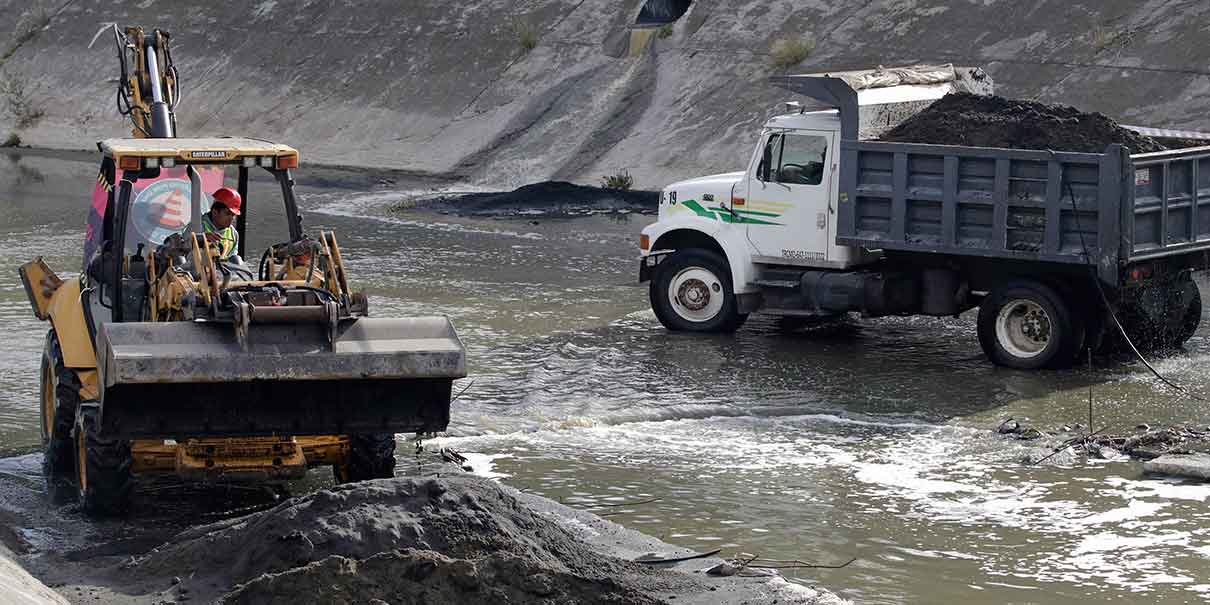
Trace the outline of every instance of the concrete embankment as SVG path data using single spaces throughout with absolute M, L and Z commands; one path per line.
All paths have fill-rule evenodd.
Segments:
M 9 605 L 65 605 L 69 602 L 59 594 L 33 577 L 20 566 L 16 562 L 14 553 L 2 544 L 0 544 L 0 596 L 3 596 L 3 602 Z
M 104 3 L 97 0 L 0 0 L 9 42 L 0 63 L 10 98 L 18 88 L 29 101 L 24 122 L 10 108 L 0 126 L 34 145 L 81 149 L 101 138 L 130 132 L 114 108 L 116 65 L 111 37 L 98 31 L 107 21 L 171 29 L 183 88 L 178 114 L 181 133 L 238 133 L 283 140 L 302 147 L 307 158 L 333 164 L 382 167 L 445 175 L 502 190 L 546 179 L 596 184 L 601 176 L 628 169 L 638 188 L 653 189 L 687 176 L 732 170 L 744 163 L 758 128 L 787 94 L 765 83 L 771 74 L 925 62 L 985 65 L 1003 95 L 1070 104 L 1130 124 L 1210 130 L 1210 52 L 1200 29 L 1210 15 L 1209 3 L 1040 0 L 1025 6 L 1012 0 L 955 3 L 947 0 L 843 0 L 826 4 L 737 0 L 691 3 L 684 14 L 662 30 L 631 31 L 645 3 L 637 0 L 541 0 L 458 3 L 373 1 L 351 7 L 335 2 Z M 801 41 L 803 61 L 772 50 L 778 40 Z

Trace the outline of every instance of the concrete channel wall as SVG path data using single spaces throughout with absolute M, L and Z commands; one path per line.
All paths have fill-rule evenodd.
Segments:
M 0 543 L 0 601 L 8 605 L 64 605 L 69 602 L 60 595 L 30 575 L 15 562 L 14 554 L 4 545 Z
M 177 0 L 111 3 L 94 0 L 0 0 L 10 42 L 1 68 L 6 82 L 20 82 L 45 117 L 19 133 L 28 144 L 75 148 L 128 130 L 114 110 L 116 63 L 111 36 L 95 34 L 108 22 L 170 29 L 184 87 L 179 113 L 180 133 L 244 133 L 291 142 L 305 150 L 304 161 L 396 168 L 449 175 L 481 184 L 508 186 L 550 178 L 596 183 L 602 175 L 628 169 L 640 186 L 655 187 L 674 179 L 743 166 L 759 125 L 787 95 L 763 82 L 777 72 L 770 50 L 776 39 L 805 40 L 813 52 L 790 71 L 799 72 L 928 61 L 983 65 L 993 74 L 1001 93 L 1098 110 L 1129 124 L 1209 129 L 1210 47 L 1203 42 L 1210 23 L 1210 3 L 1188 0 L 981 0 L 838 0 L 833 2 L 695 1 L 672 27 L 631 40 L 631 29 L 643 6 L 640 0 L 331 1 L 187 2 Z

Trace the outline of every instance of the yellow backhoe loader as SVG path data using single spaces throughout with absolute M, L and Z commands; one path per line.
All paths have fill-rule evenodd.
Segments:
M 452 381 L 465 375 L 465 349 L 446 317 L 369 318 L 367 297 L 351 288 L 335 233 L 304 233 L 297 207 L 292 172 L 299 164 L 299 153 L 291 147 L 248 138 L 177 138 L 174 110 L 179 85 L 166 32 L 114 28 L 120 62 L 119 109 L 134 121 L 134 138 L 105 140 L 97 144 L 102 157 L 84 244 L 84 269 L 78 278 L 60 278 L 39 257 L 19 269 L 35 315 L 51 322 L 42 361 L 41 414 L 47 480 L 74 483 L 84 510 L 95 515 L 119 514 L 126 511 L 136 474 L 171 473 L 188 480 L 274 482 L 300 477 L 312 466 L 331 465 L 339 482 L 393 476 L 395 433 L 444 431 L 448 423 Z M 276 181 L 273 195 L 286 211 L 280 242 L 261 252 L 255 268 L 244 261 L 248 218 L 272 200 L 250 199 L 249 176 L 260 170 Z M 238 250 L 220 252 L 202 216 L 212 208 L 209 196 L 230 178 L 244 205 L 232 227 L 238 234 Z

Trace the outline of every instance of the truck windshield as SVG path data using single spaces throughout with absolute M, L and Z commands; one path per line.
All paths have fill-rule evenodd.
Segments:
M 777 168 L 775 173 L 777 182 L 787 184 L 816 185 L 822 183 L 823 169 L 828 141 L 825 137 L 811 135 L 787 134 L 780 137 L 781 149 L 774 152 Z

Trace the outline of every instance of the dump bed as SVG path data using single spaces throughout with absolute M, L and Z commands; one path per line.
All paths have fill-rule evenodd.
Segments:
M 837 243 L 867 248 L 1072 264 L 1094 263 L 1103 282 L 1117 286 L 1121 268 L 1131 262 L 1210 250 L 1210 158 L 1210 146 L 1130 156 L 1121 146 L 1111 145 L 1101 154 L 962 147 L 869 141 L 842 140 Z

